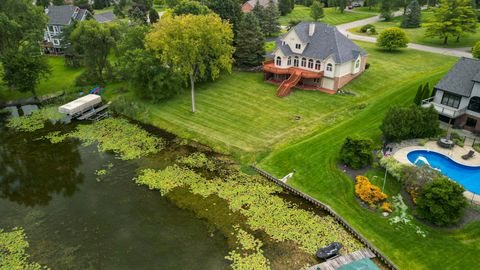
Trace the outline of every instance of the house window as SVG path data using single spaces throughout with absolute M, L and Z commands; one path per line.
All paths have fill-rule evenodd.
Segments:
M 468 117 L 465 125 L 472 128 L 475 128 L 477 124 L 477 120 L 472 118 Z
M 318 84 L 319 82 L 320 84 L 320 78 L 315 78 L 314 77 L 313 82 Z
M 315 69 L 318 70 L 322 69 L 321 68 L 321 62 L 320 61 L 316 61 L 315 65 Z
M 301 62 L 301 66 L 304 67 L 306 67 L 306 58 L 302 58 Z
M 282 61 L 281 57 L 277 57 L 276 60 L 276 64 L 277 66 L 281 66 L 282 65 Z
M 308 64 L 308 68 L 313 69 L 314 63 L 315 62 L 311 59 L 309 59 Z
M 468 106 L 468 110 L 474 111 L 475 112 L 480 113 L 480 97 L 476 96 L 471 98 Z
M 287 60 L 287 65 L 290 66 L 291 66 L 291 56 L 289 56 Z
M 330 72 L 333 70 L 333 66 L 330 62 L 328 65 L 327 63 L 326 70 Z
M 454 94 L 445 92 L 443 95 L 442 99 L 441 104 L 449 106 L 454 108 L 458 108 L 460 104 L 461 98 L 461 96 Z
M 296 44 L 295 47 L 296 49 L 300 50 L 301 48 L 301 44 Z
M 359 68 L 360 64 L 360 59 L 358 59 L 355 64 L 355 68 Z
M 299 58 L 296 56 L 295 55 L 294 62 L 294 66 L 297 67 L 299 66 Z
M 52 40 L 54 45 L 59 45 L 60 43 L 58 39 L 54 39 Z
M 52 26 L 48 26 L 49 33 L 50 32 L 54 32 L 54 27 Z

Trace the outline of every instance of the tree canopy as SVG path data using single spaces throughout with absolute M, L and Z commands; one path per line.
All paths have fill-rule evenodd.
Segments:
M 401 29 L 396 27 L 390 27 L 392 28 L 388 28 L 382 32 L 379 36 L 377 40 L 377 45 L 382 48 L 387 49 L 390 51 L 395 50 L 393 49 L 403 48 L 407 47 L 408 41 L 408 39 L 405 32 Z
M 170 16 L 166 13 L 162 18 L 159 23 L 155 24 L 154 29 L 146 36 L 146 47 L 152 49 L 163 63 L 166 63 L 181 74 L 190 78 L 192 97 L 192 112 L 195 112 L 195 97 L 194 92 L 196 79 L 204 77 L 208 74 L 212 79 L 216 79 L 220 75 L 221 71 L 231 72 L 234 48 L 231 44 L 233 40 L 233 34 L 231 26 L 228 22 L 224 21 L 216 14 L 198 15 L 190 15 Z
M 258 20 L 255 15 L 251 13 L 248 13 L 244 15 L 242 20 L 239 25 L 238 30 L 235 41 L 236 47 L 234 57 L 238 66 L 245 66 L 249 67 L 258 66 L 263 62 L 265 52 L 264 45 L 264 37 L 259 24 Z
M 403 28 L 416 28 L 420 27 L 421 21 L 421 8 L 417 0 L 413 0 L 406 8 L 405 14 L 401 24 L 402 29 Z
M 313 18 L 315 22 L 324 17 L 323 3 L 322 3 L 319 1 L 314 1 L 312 5 L 311 4 L 310 15 Z

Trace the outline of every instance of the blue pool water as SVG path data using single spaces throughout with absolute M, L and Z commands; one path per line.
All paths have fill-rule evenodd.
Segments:
M 476 194 L 480 194 L 480 166 L 476 167 L 466 166 L 458 163 L 454 161 L 448 157 L 439 153 L 425 150 L 415 150 L 408 153 L 407 157 L 410 162 L 418 166 L 424 165 L 426 160 L 431 167 L 439 170 L 443 174 L 453 180 L 464 186 L 465 189 Z

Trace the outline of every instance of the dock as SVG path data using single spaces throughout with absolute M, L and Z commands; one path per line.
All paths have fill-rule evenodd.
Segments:
M 307 268 L 307 270 L 333 270 L 337 269 L 342 266 L 359 260 L 367 258 L 370 259 L 375 257 L 375 255 L 370 249 L 366 248 L 360 250 L 341 256 L 328 260 L 325 262 Z

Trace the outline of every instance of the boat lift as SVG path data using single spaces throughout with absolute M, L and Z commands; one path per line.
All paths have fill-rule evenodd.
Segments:
M 94 94 L 89 94 L 68 103 L 59 107 L 58 110 L 61 113 L 67 114 L 73 119 L 84 121 L 85 120 L 98 121 L 105 118 L 109 116 L 108 108 L 110 104 L 102 104 L 102 100 L 101 96 Z

